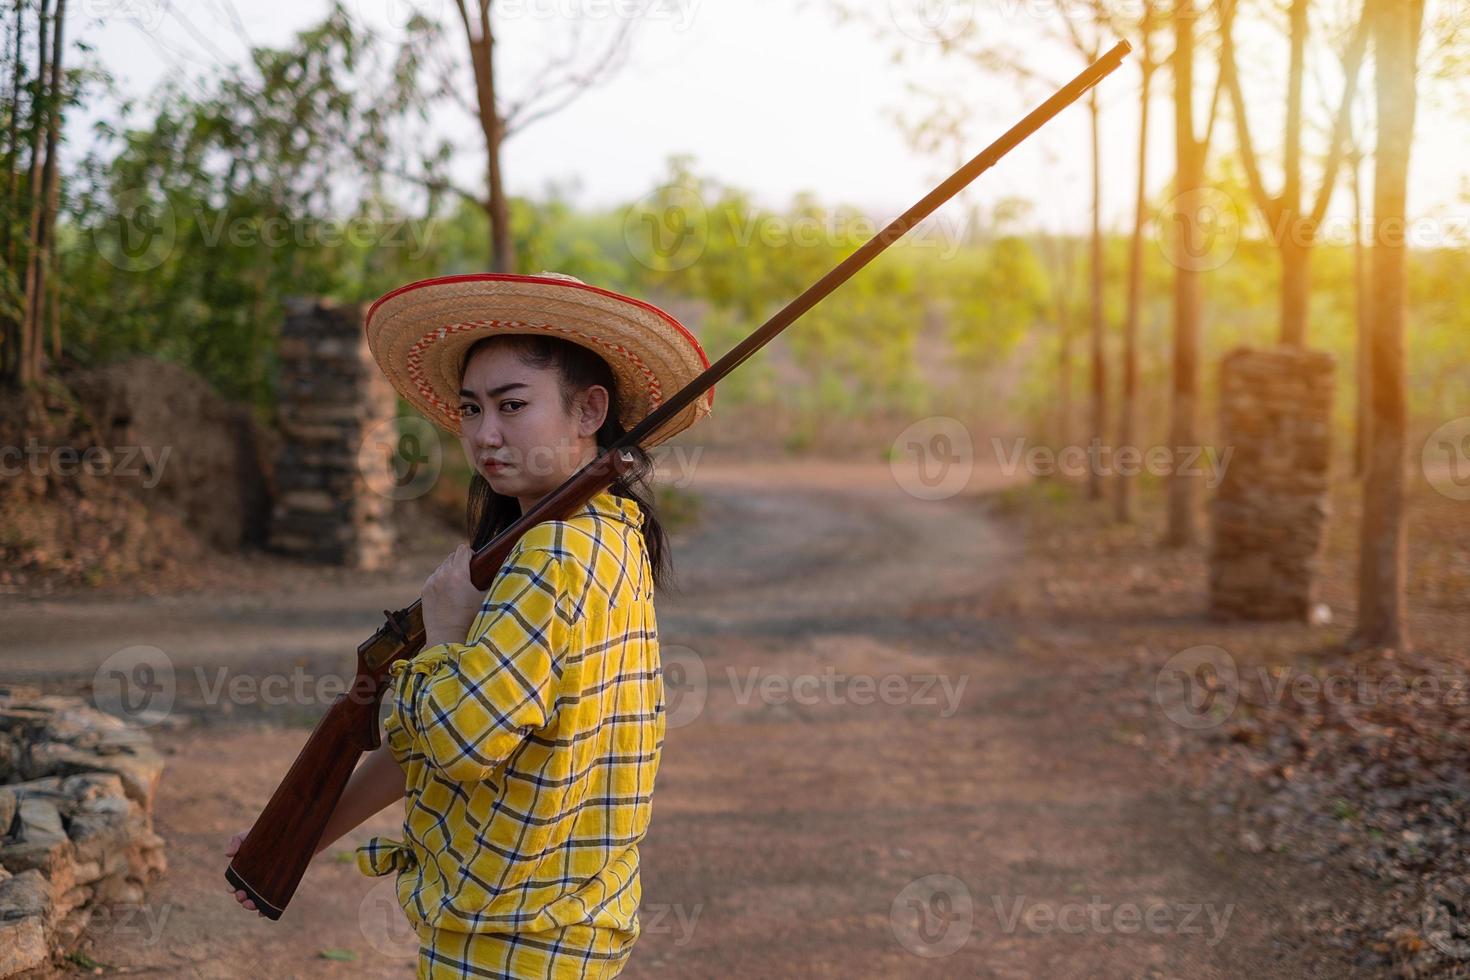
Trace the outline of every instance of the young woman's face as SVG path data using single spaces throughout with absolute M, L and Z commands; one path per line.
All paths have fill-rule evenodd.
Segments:
M 557 370 L 528 366 L 509 346 L 492 344 L 479 348 L 466 365 L 460 391 L 461 442 L 468 460 L 497 493 L 520 498 L 523 511 L 596 456 L 596 434 L 607 414 L 608 391 L 597 385 L 577 394 L 570 409 L 564 408 Z

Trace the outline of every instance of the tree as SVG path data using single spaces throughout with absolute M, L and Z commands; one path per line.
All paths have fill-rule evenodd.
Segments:
M 1056 445 L 1069 445 L 1074 429 L 1073 381 L 1073 321 L 1075 316 L 1076 240 L 1063 232 L 1041 235 L 1038 250 L 1046 260 L 1058 342 L 1056 357 L 1057 376 L 1053 440 Z
M 58 208 L 60 171 L 57 162 L 57 146 L 71 81 L 63 67 L 66 0 L 39 0 L 36 8 L 35 74 L 26 71 L 25 27 L 26 3 L 17 0 L 15 7 L 14 44 L 6 52 L 10 73 L 10 98 L 6 104 L 5 147 L 7 170 L 3 213 L 5 269 L 0 317 L 0 382 L 11 388 L 35 382 L 41 378 L 48 291 L 55 293 L 55 279 L 48 280 L 54 264 L 53 242 Z M 21 89 L 30 89 L 26 107 L 26 165 L 21 167 Z M 60 357 L 59 342 L 53 331 L 53 358 Z M 53 300 L 51 323 L 57 324 Z
M 1196 444 L 1200 326 L 1200 295 L 1199 272 L 1190 255 L 1191 228 L 1198 215 L 1183 215 L 1183 222 L 1176 222 L 1173 257 L 1175 268 L 1174 329 L 1170 439 L 1175 452 Z M 1176 198 L 1187 210 L 1203 189 L 1207 140 L 1196 136 L 1194 106 L 1194 71 L 1196 31 L 1195 0 L 1174 0 L 1172 15 L 1175 45 L 1170 61 L 1173 76 L 1176 168 L 1175 184 Z M 1175 467 L 1169 478 L 1167 522 L 1164 545 L 1179 548 L 1193 544 L 1197 537 L 1194 478 Z
M 1328 146 L 1323 178 L 1311 210 L 1303 210 L 1302 165 L 1303 82 L 1309 26 L 1309 0 L 1290 0 L 1289 19 L 1290 56 L 1287 81 L 1284 142 L 1283 182 L 1280 194 L 1272 195 L 1266 189 L 1249 125 L 1245 96 L 1240 82 L 1234 43 L 1234 21 L 1239 0 L 1218 0 L 1221 41 L 1221 72 L 1230 96 L 1240 153 L 1251 195 L 1279 252 L 1282 270 L 1280 342 L 1297 347 L 1305 344 L 1310 294 L 1310 258 L 1320 225 L 1330 204 L 1350 124 L 1352 102 L 1367 42 L 1368 18 L 1360 16 L 1343 59 L 1344 83 Z
M 0 214 L 0 234 L 4 235 L 3 248 L 7 273 L 15 267 L 15 238 L 12 233 L 16 215 L 15 198 L 18 190 L 19 136 L 20 111 L 24 61 L 23 56 L 25 32 L 24 0 L 15 0 L 12 27 L 14 40 L 13 45 L 7 42 L 6 53 L 11 71 L 5 102 L 0 103 L 6 116 L 4 149 L 6 181 L 3 210 Z M 19 339 L 7 336 L 0 340 L 0 354 L 11 356 Z M 2 373 L 8 376 L 11 372 L 7 365 Z
M 1095 85 L 1087 92 L 1090 129 L 1090 164 L 1092 197 L 1089 266 L 1090 377 L 1090 446 L 1100 448 L 1105 441 L 1107 408 L 1107 375 L 1105 349 L 1105 323 L 1103 299 L 1105 274 L 1103 239 L 1101 224 L 1101 139 L 1098 89 Z M 1068 5 L 1061 8 L 1068 38 L 1074 51 L 1087 63 L 1093 63 L 1101 55 L 1106 13 L 1101 3 L 1089 4 L 1084 23 L 1080 25 Z M 1090 465 L 1088 469 L 1088 494 L 1091 499 L 1100 499 L 1102 495 L 1102 475 L 1100 465 Z
M 1013 36 L 996 43 L 993 32 L 981 31 L 973 21 L 956 31 L 923 17 L 940 52 L 969 62 L 984 71 L 1054 90 L 1066 82 L 1037 67 L 1054 50 L 1075 56 L 1081 67 L 1096 61 L 1113 34 L 1109 0 L 1076 0 L 1055 6 L 1052 18 L 1036 18 L 1037 31 L 1033 43 L 1018 44 Z M 1106 439 L 1108 400 L 1104 295 L 1105 279 L 1105 254 L 1101 220 L 1102 192 L 1101 169 L 1101 106 L 1096 86 L 1088 91 L 1086 102 L 1090 126 L 1089 171 L 1091 190 L 1088 296 L 1089 350 L 1089 394 L 1088 433 L 1091 445 L 1100 448 Z M 970 100 L 947 93 L 936 94 L 928 116 L 909 126 L 911 143 L 920 150 L 956 143 L 962 132 L 957 123 L 970 113 Z M 1072 338 L 1068 313 L 1058 316 L 1061 342 L 1057 362 L 1062 376 L 1062 429 L 1064 441 L 1070 424 Z M 1088 495 L 1095 500 L 1102 496 L 1101 468 L 1094 464 L 1088 468 Z M 852 6 L 839 1 L 833 4 L 843 19 L 862 17 Z M 1016 56 L 1019 50 L 1041 56 L 1023 61 Z
M 1097 86 L 1089 90 L 1086 102 L 1089 120 L 1089 167 L 1091 186 L 1088 299 L 1089 345 L 1089 445 L 1099 449 L 1106 440 L 1107 410 L 1106 326 L 1104 307 L 1105 265 L 1103 235 L 1101 225 L 1102 193 L 1101 166 L 1101 109 Z M 1102 53 L 1105 38 L 1111 35 L 1107 4 L 1099 0 L 1088 0 L 1081 4 L 1058 5 L 1060 26 L 1048 23 L 1042 36 L 1069 49 L 1084 65 L 1093 63 Z M 978 62 L 999 68 L 1024 79 L 1043 78 L 1034 68 L 1018 63 L 1002 49 L 982 46 L 970 55 Z M 1091 464 L 1088 468 L 1088 497 L 1099 500 L 1102 495 L 1101 466 Z M 1059 355 L 1063 371 L 1070 373 L 1070 339 L 1063 324 L 1062 350 Z M 1061 80 L 1045 78 L 1051 88 L 1060 88 Z
M 62 268 L 69 293 L 64 333 L 71 356 L 91 364 L 143 350 L 197 371 L 227 397 L 249 398 L 268 415 L 276 402 L 272 388 L 276 328 L 287 295 L 321 295 L 354 301 L 404 279 L 401 270 L 428 244 L 423 223 L 407 222 L 383 193 L 392 164 L 407 152 L 406 120 L 418 117 L 425 107 L 417 79 L 433 34 L 415 29 L 393 50 L 384 50 L 339 4 L 281 48 L 253 47 L 243 64 L 221 65 L 208 77 L 171 79 L 148 99 L 144 124 L 100 123 L 91 151 L 67 177 L 68 232 L 86 247 L 65 249 Z
M 1144 232 L 1148 215 L 1146 181 L 1151 91 L 1153 76 L 1162 65 L 1155 55 L 1152 42 L 1156 23 L 1156 15 L 1153 0 L 1145 0 L 1138 28 L 1141 42 L 1139 61 L 1141 80 L 1138 162 L 1134 229 L 1130 240 L 1128 280 L 1123 334 L 1124 344 L 1121 368 L 1122 380 L 1118 418 L 1118 443 L 1120 448 L 1132 446 L 1134 441 L 1138 369 L 1137 338 L 1144 279 Z M 1116 481 L 1114 502 L 1115 520 L 1128 523 L 1133 517 L 1133 478 L 1120 474 Z
M 34 260 L 41 219 L 43 158 L 41 138 L 45 123 L 47 101 L 44 84 L 47 72 L 48 0 L 40 0 L 37 12 L 37 70 L 31 86 L 30 110 L 29 161 L 26 182 L 26 227 L 24 240 L 23 263 L 18 301 L 19 310 L 16 328 L 18 361 L 13 382 L 22 385 L 35 381 L 35 343 L 30 330 L 31 314 L 34 301 Z
M 1089 447 L 1100 448 L 1106 440 L 1107 409 L 1106 325 L 1104 307 L 1105 265 L 1103 235 L 1101 224 L 1102 196 L 1101 165 L 1101 111 L 1098 90 L 1096 86 L 1089 90 L 1086 104 L 1089 118 L 1089 168 L 1091 184 L 1088 297 L 1089 345 Z M 1060 30 L 1049 24 L 1046 36 L 1062 43 L 1086 64 L 1091 64 L 1101 55 L 1105 38 L 1110 34 L 1107 4 L 1099 0 L 1087 0 L 1077 12 L 1075 4 L 1059 4 Z M 1034 69 L 1020 65 L 994 49 L 981 49 L 974 56 L 978 61 L 1004 66 L 1011 72 L 1025 78 L 1039 77 Z M 1102 498 L 1102 475 L 1100 465 L 1089 465 L 1087 483 L 1089 499 Z M 1063 372 L 1070 372 L 1070 338 L 1063 323 L 1062 351 L 1059 355 Z M 1060 88 L 1061 80 L 1047 79 L 1051 88 Z
M 1173 240 L 1169 259 L 1174 268 L 1174 307 L 1169 436 L 1175 454 L 1197 447 L 1198 375 L 1201 312 L 1200 255 L 1208 249 L 1206 229 L 1216 220 L 1207 215 L 1215 207 L 1206 193 L 1205 162 L 1213 139 L 1224 75 L 1217 76 L 1204 134 L 1196 135 L 1194 106 L 1197 0 L 1175 0 L 1170 16 L 1176 46 L 1167 60 L 1173 77 L 1176 168 L 1173 199 L 1164 220 Z M 1163 542 L 1165 547 L 1184 547 L 1196 542 L 1198 534 L 1195 510 L 1197 480 L 1192 474 L 1175 467 L 1168 478 L 1167 521 Z
M 63 109 L 62 64 L 64 49 L 63 41 L 66 0 L 58 0 L 52 16 L 52 49 L 47 70 L 45 103 L 46 123 L 45 158 L 39 185 L 39 220 L 35 223 L 27 281 L 24 330 L 27 337 L 30 360 L 26 373 L 30 381 L 41 377 L 41 360 L 46 322 L 47 276 L 52 270 L 52 241 L 55 235 L 60 173 L 56 158 L 58 137 Z M 53 343 L 53 360 L 60 361 L 59 332 Z
M 14 273 L 16 266 L 20 209 L 18 205 L 22 189 L 19 182 L 21 146 L 20 118 L 24 75 L 25 0 L 15 0 L 13 26 L 14 43 L 4 50 L 11 70 L 7 97 L 0 106 L 6 114 L 5 135 L 5 163 L 6 181 L 0 225 L 4 238 L 3 246 L 4 266 L 0 270 L 0 383 L 14 385 L 20 381 L 20 283 Z
M 434 181 L 481 205 L 489 219 L 490 251 L 494 271 L 515 272 L 516 260 L 509 202 L 505 191 L 502 152 L 505 141 L 528 126 L 568 106 L 587 91 L 611 78 L 625 63 L 633 31 L 650 0 L 636 0 L 631 9 L 618 8 L 621 20 L 611 38 L 590 58 L 583 58 L 580 52 L 584 21 L 578 20 L 560 38 L 562 49 L 537 68 L 524 72 L 523 77 L 536 80 L 534 86 L 512 98 L 502 91 L 497 71 L 498 61 L 496 26 L 491 15 L 492 0 L 475 0 L 473 13 L 464 0 L 455 0 L 469 53 L 475 91 L 474 105 L 460 98 L 458 103 L 475 117 L 485 144 L 486 194 L 483 198 L 466 190 L 454 188 L 441 178 Z M 447 76 L 440 92 L 456 98 L 459 89 Z
M 1407 411 L 1404 348 L 1407 183 L 1416 105 L 1417 52 L 1423 20 L 1424 0 L 1372 0 L 1370 7 L 1376 54 L 1375 84 L 1378 130 L 1375 154 L 1369 357 L 1370 446 L 1363 488 L 1357 626 L 1351 642 L 1355 645 L 1402 649 L 1410 643 L 1404 616 L 1406 567 L 1404 513 Z
M 1365 155 L 1364 143 L 1356 134 L 1350 133 L 1346 151 L 1349 164 L 1353 217 L 1353 274 L 1355 323 L 1356 327 L 1355 368 L 1357 394 L 1354 415 L 1354 436 L 1352 473 L 1355 478 L 1361 478 L 1366 467 L 1369 438 L 1368 366 L 1369 328 L 1368 299 L 1370 292 L 1368 253 L 1364 243 L 1363 220 L 1362 167 Z

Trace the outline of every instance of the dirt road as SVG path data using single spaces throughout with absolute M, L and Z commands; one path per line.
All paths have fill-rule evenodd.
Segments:
M 1286 931 L 1293 905 L 1332 896 L 1332 885 L 1226 842 L 1204 804 L 1193 803 L 1141 749 L 1113 737 L 1116 724 L 1099 692 L 1113 675 L 1109 661 L 1071 650 L 1055 624 L 931 613 L 981 603 L 1019 557 L 1017 544 L 972 494 L 926 502 L 899 491 L 886 466 L 779 465 L 735 468 L 705 464 L 693 485 L 704 501 L 701 525 L 674 540 L 682 592 L 660 594 L 657 607 L 669 689 L 670 725 L 644 860 L 644 931 L 627 977 L 1332 977 L 1348 972 Z M 111 653 L 138 642 L 167 650 L 181 676 L 177 713 L 198 723 L 158 736 L 171 755 L 156 813 L 172 867 L 143 908 L 92 928 L 86 950 L 98 962 L 151 976 L 411 977 L 414 949 L 385 881 L 364 879 L 344 860 L 313 867 L 284 920 L 273 924 L 242 914 L 225 892 L 221 850 L 231 831 L 246 827 L 305 737 L 304 728 L 237 724 L 238 720 L 311 718 L 319 704 L 224 704 L 208 695 L 222 677 L 291 673 L 307 689 L 342 663 L 385 606 L 403 602 L 450 547 L 448 540 L 407 557 L 395 572 L 366 578 L 299 572 L 269 590 L 163 601 L 66 600 L 7 606 L 6 674 L 80 683 Z M 398 818 L 388 813 L 357 834 L 393 833 Z

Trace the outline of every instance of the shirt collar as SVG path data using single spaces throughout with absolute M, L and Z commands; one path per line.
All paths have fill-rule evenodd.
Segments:
M 578 511 L 578 515 L 591 515 L 624 522 L 636 528 L 641 528 L 643 520 L 643 513 L 640 506 L 632 499 L 616 496 L 608 489 L 604 489 L 595 495 Z

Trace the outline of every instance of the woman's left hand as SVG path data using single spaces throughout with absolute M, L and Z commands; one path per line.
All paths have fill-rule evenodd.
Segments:
M 445 643 L 463 643 L 484 601 L 484 591 L 476 588 L 471 579 L 469 567 L 472 552 L 468 544 L 462 544 L 427 578 L 422 594 L 421 610 L 425 627 L 425 647 Z

